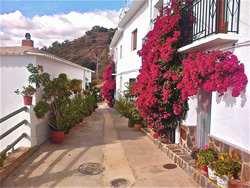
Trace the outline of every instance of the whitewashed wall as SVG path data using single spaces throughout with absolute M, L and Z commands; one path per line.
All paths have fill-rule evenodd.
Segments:
M 243 149 L 250 151 L 250 88 L 249 84 L 250 80 L 250 62 L 249 64 L 250 56 L 250 45 L 249 41 L 250 21 L 250 12 L 249 14 L 250 6 L 250 1 L 246 0 L 241 1 L 240 13 L 239 40 L 234 47 L 230 46 L 226 46 L 221 50 L 229 50 L 233 52 L 237 56 L 241 63 L 243 63 L 245 67 L 245 72 L 248 78 L 248 84 L 245 91 L 237 98 L 233 98 L 230 90 L 224 97 L 220 97 L 215 93 L 213 93 L 212 100 L 211 128 L 211 135 L 237 146 Z
M 43 65 L 44 71 L 49 73 L 52 79 L 56 77 L 61 73 L 66 73 L 70 79 L 80 79 L 84 81 L 86 76 L 90 82 L 91 80 L 91 72 L 84 70 L 80 68 L 62 63 L 50 58 L 33 56 L 34 55 L 28 55 L 24 56 L 18 55 L 13 56 L 9 55 L 1 55 L 1 86 L 0 84 L 1 93 L 0 97 L 1 101 L 1 107 L 0 116 L 1 118 L 20 108 L 24 106 L 23 99 L 21 95 L 17 95 L 13 92 L 18 88 L 21 90 L 23 86 L 28 86 L 28 78 L 30 74 L 27 69 L 27 65 L 30 63 L 34 64 L 34 66 Z M 28 112 L 23 112 L 10 119 L 5 122 L 1 123 L 0 129 L 1 133 L 3 133 L 18 123 L 25 119 L 29 122 L 27 125 L 24 125 L 17 129 L 17 130 L 1 140 L 0 150 L 2 151 L 6 146 L 12 142 L 24 132 L 28 135 L 28 139 L 24 139 L 15 146 L 15 148 L 22 146 L 28 147 L 32 146 L 39 145 L 49 138 L 49 127 L 45 121 L 40 119 L 37 119 L 34 113 L 33 108 L 35 106 L 28 106 L 29 109 Z M 33 105 L 41 99 L 42 94 L 41 88 L 38 88 L 36 94 L 33 98 Z M 83 88 L 85 88 L 85 83 L 83 83 Z
M 116 98 L 117 100 L 126 88 L 123 83 L 129 82 L 129 78 L 135 78 L 138 76 L 140 67 L 141 67 L 141 57 L 139 57 L 137 53 L 142 47 L 142 40 L 146 35 L 148 32 L 148 28 L 150 24 L 150 15 L 149 4 L 147 1 L 137 12 L 129 22 L 125 25 L 123 33 L 120 39 L 117 43 L 115 48 L 113 49 L 117 49 L 116 54 L 117 63 L 116 61 L 117 69 L 116 94 Z M 137 30 L 137 48 L 134 50 L 132 50 L 132 33 L 136 28 Z M 122 46 L 122 58 L 120 58 L 120 46 Z M 129 72 L 132 70 L 136 70 L 138 71 Z M 122 83 L 120 80 L 122 76 Z M 122 88 L 122 90 L 119 89 Z
M 84 70 L 80 68 L 69 65 L 58 61 L 50 58 L 43 57 L 38 56 L 36 61 L 37 65 L 42 65 L 44 68 L 44 72 L 48 72 L 51 76 L 51 78 L 59 77 L 57 76 L 62 73 L 68 74 L 67 75 L 69 79 L 79 79 L 83 80 L 83 85 L 86 83 L 84 77 L 87 77 L 91 82 L 91 73 L 87 73 L 89 72 L 87 70 L 84 75 Z
M 185 118 L 182 123 L 183 124 L 187 126 L 196 126 L 197 124 L 197 113 L 198 103 L 197 96 L 191 96 L 193 97 L 189 97 L 188 103 L 189 109 L 187 113 Z
M 28 82 L 27 80 L 30 75 L 26 67 L 30 63 L 35 64 L 35 57 L 29 56 L 30 57 L 20 56 L 5 56 L 0 56 L 1 60 L 1 84 L 0 86 L 1 94 L 0 98 L 1 102 L 1 107 L 0 116 L 1 118 L 23 107 L 24 108 L 23 97 L 14 93 L 16 89 L 22 90 L 22 86 L 28 86 Z M 12 118 L 5 121 L 5 122 L 1 123 L 0 128 L 2 134 L 12 127 L 20 122 L 25 119 L 30 122 L 30 117 L 29 113 L 25 112 L 21 112 L 21 113 L 17 115 Z M 23 125 L 14 132 L 9 135 L 3 139 L 1 141 L 0 149 L 2 150 L 8 145 L 10 140 L 14 141 L 18 137 L 25 131 L 29 136 L 30 130 L 30 125 Z M 17 146 L 21 145 L 24 146 L 30 146 L 30 142 L 29 139 L 23 139 Z M 33 103 L 34 105 L 34 98 Z

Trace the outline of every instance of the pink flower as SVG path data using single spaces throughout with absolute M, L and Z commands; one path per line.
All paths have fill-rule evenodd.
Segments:
M 208 147 L 208 145 L 206 145 L 205 144 L 204 149 L 207 149 Z
M 159 134 L 155 133 L 153 135 L 154 140 L 155 138 L 156 140 L 159 136 Z

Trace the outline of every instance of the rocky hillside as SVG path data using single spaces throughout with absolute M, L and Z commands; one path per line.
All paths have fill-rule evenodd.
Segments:
M 91 30 L 86 32 L 85 35 L 79 38 L 72 41 L 65 40 L 64 42 L 60 43 L 56 41 L 48 48 L 46 46 L 40 49 L 47 52 L 70 61 L 74 63 L 78 64 L 96 71 L 96 66 L 97 58 L 98 56 L 98 64 L 99 72 L 98 76 L 101 80 L 105 70 L 105 69 L 110 62 L 110 59 L 108 55 L 109 50 L 108 46 L 110 43 L 115 32 L 115 29 L 109 29 L 102 27 L 98 26 L 94 26 Z M 96 79 L 96 74 L 93 74 L 93 79 Z

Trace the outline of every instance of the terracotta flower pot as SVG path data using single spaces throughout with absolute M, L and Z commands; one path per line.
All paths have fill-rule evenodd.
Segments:
M 241 182 L 240 180 L 234 179 L 232 179 L 228 181 L 228 184 L 229 188 L 236 188 L 247 187 L 245 188 L 250 187 L 250 184 L 249 183 Z
M 128 127 L 134 127 L 134 125 L 129 122 L 131 121 L 128 121 Z
M 140 131 L 143 126 L 142 124 L 134 124 L 134 130 L 136 131 Z
M 208 174 L 208 169 L 206 165 L 203 166 L 199 168 L 201 168 L 201 173 L 204 174 Z
M 50 132 L 51 134 L 51 138 L 53 143 L 57 144 L 61 144 L 63 142 L 64 138 L 64 131 L 52 131 Z
M 168 141 L 168 139 L 167 138 L 163 136 L 159 136 L 158 139 L 160 141 L 163 143 L 167 143 Z
M 114 105 L 114 103 L 113 102 L 109 102 L 108 105 L 109 107 L 113 107 Z
M 24 101 L 24 105 L 32 105 L 32 97 L 27 96 L 23 96 Z
M 65 134 L 69 134 L 71 129 L 69 129 L 64 132 Z
M 197 165 L 198 161 L 199 160 L 195 160 L 195 166 L 196 168 L 200 168 L 201 167 Z

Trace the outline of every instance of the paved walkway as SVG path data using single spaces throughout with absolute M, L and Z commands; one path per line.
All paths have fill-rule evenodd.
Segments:
M 63 144 L 59 145 L 52 144 L 49 140 L 40 146 L 38 150 L 7 178 L 2 185 L 2 187 L 110 187 L 110 182 L 115 179 L 120 178 L 126 178 L 129 182 L 129 187 L 197 187 L 197 184 L 193 182 L 189 176 L 178 167 L 171 169 L 164 169 L 163 165 L 173 163 L 140 132 L 137 132 L 127 126 L 127 119 L 119 115 L 113 108 L 109 108 L 105 103 L 101 103 L 96 111 L 82 123 L 78 125 L 71 130 L 70 134 L 66 136 Z M 84 175 L 78 171 L 78 167 L 82 164 L 89 162 L 101 163 L 105 167 L 105 171 L 97 175 Z

